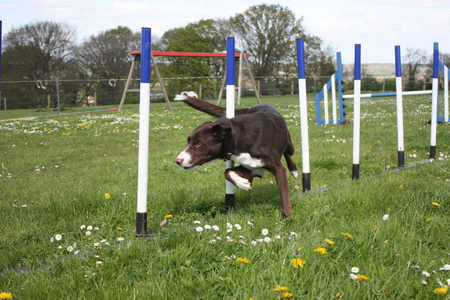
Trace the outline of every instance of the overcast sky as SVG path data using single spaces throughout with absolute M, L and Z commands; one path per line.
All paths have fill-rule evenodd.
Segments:
M 290 0 L 278 1 L 234 0 L 211 1 L 189 0 L 119 0 L 115 1 L 99 0 L 0 0 L 0 18 L 3 22 L 3 36 L 11 30 L 36 21 L 50 21 L 65 22 L 73 26 L 77 31 L 79 41 L 103 31 L 125 25 L 134 31 L 140 31 L 141 27 L 151 27 L 153 35 L 161 36 L 166 30 L 187 25 L 189 23 L 211 18 L 227 18 L 243 12 L 251 6 L 261 4 L 279 4 L 292 10 L 298 19 L 303 17 L 303 25 L 308 33 L 318 36 L 341 53 L 344 63 L 352 63 L 354 58 L 354 44 L 358 43 L 362 45 L 362 63 L 379 63 L 394 62 L 394 45 L 402 46 L 402 53 L 406 53 L 406 48 L 421 48 L 431 55 L 433 48 L 433 42 L 439 42 L 440 52 L 450 53 L 450 0 Z

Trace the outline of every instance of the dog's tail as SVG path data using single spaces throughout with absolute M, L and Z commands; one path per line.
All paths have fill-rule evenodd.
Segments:
M 212 116 L 219 118 L 225 115 L 226 111 L 226 109 L 220 106 L 215 105 L 200 99 L 193 97 L 188 96 L 185 92 L 182 94 L 177 96 L 175 100 L 179 101 L 183 101 L 190 106 L 198 110 L 206 113 Z

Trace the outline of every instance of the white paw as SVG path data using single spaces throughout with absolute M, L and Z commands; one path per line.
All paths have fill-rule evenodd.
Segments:
M 252 188 L 251 184 L 249 180 L 241 177 L 233 171 L 229 174 L 235 185 L 239 188 L 245 190 L 250 191 Z
M 294 178 L 298 178 L 299 174 L 298 175 L 298 171 L 294 171 L 290 172 L 291 174 Z

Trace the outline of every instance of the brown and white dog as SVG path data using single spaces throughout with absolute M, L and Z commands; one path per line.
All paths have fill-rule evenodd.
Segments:
M 226 109 L 199 99 L 184 95 L 184 102 L 193 108 L 218 118 L 215 122 L 207 121 L 198 126 L 189 136 L 187 148 L 179 154 L 175 160 L 177 164 L 185 169 L 192 169 L 217 159 L 232 160 L 241 165 L 225 170 L 225 178 L 239 188 L 246 190 L 251 190 L 253 177 L 261 177 L 267 171 L 271 172 L 276 178 L 280 196 L 281 212 L 283 218 L 291 215 L 291 207 L 289 189 L 286 174 L 286 170 L 280 160 L 283 155 L 289 170 L 294 178 L 298 178 L 298 171 L 291 157 L 294 153 L 294 147 L 285 121 L 273 105 L 263 104 L 248 108 L 235 109 L 235 118 L 229 119 L 225 117 Z

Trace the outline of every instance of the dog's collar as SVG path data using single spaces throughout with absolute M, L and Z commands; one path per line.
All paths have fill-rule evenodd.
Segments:
M 231 159 L 232 153 L 228 153 L 224 156 L 223 160 L 226 162 L 231 161 Z

